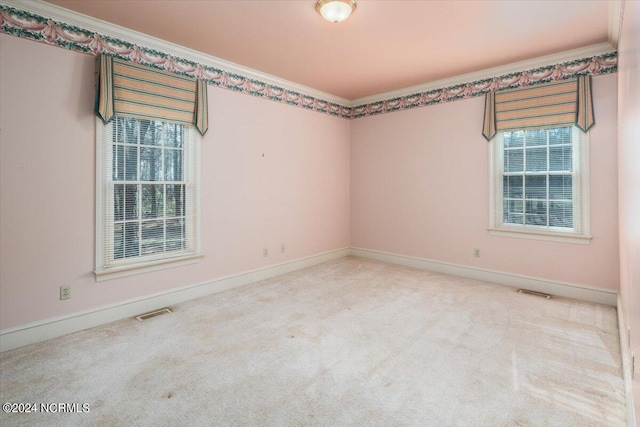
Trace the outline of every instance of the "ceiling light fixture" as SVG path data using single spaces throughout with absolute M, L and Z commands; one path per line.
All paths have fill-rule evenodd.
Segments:
M 315 8 L 318 13 L 326 20 L 330 22 L 337 23 L 346 20 L 355 10 L 357 5 L 355 0 L 317 0 Z

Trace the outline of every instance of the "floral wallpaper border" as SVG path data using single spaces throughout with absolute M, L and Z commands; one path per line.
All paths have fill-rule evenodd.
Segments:
M 571 61 L 524 71 L 437 89 L 351 107 L 351 117 L 356 118 L 391 112 L 484 95 L 486 92 L 538 84 L 558 80 L 567 79 L 586 74 L 596 75 L 612 73 L 617 71 L 617 51 L 605 54 Z
M 19 37 L 37 41 L 83 53 L 95 55 L 106 53 L 136 63 L 145 64 L 169 71 L 202 79 L 213 85 L 251 95 L 345 118 L 351 118 L 351 109 L 348 107 L 266 83 L 237 74 L 169 55 L 165 53 L 60 22 L 57 22 L 39 15 L 0 5 L 0 32 Z
M 247 94 L 344 118 L 351 119 L 386 113 L 479 96 L 488 92 L 570 78 L 584 74 L 598 75 L 617 72 L 617 52 L 610 53 L 471 82 L 369 103 L 353 107 L 345 106 L 236 74 L 181 58 L 64 23 L 0 4 L 0 32 L 65 48 L 73 51 L 95 55 L 105 53 L 127 60 L 202 79 L 213 85 Z

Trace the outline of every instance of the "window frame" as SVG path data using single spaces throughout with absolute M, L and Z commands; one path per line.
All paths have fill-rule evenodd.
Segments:
M 112 246 L 106 244 L 113 239 L 112 229 L 107 222 L 114 223 L 114 187 L 117 182 L 112 179 L 112 171 L 113 123 L 120 117 L 116 115 L 106 126 L 100 119 L 96 117 L 96 235 L 95 268 L 94 273 L 96 281 L 100 281 L 160 270 L 199 262 L 202 256 L 200 242 L 201 230 L 200 221 L 201 217 L 200 136 L 193 126 L 182 125 L 189 135 L 184 138 L 183 157 L 183 169 L 187 207 L 185 214 L 185 235 L 190 234 L 191 249 L 176 252 L 164 252 L 160 254 L 143 255 L 124 259 L 120 262 L 114 259 Z M 150 184 L 159 184 L 164 181 L 149 181 Z
M 589 135 L 580 131 L 577 127 L 572 126 L 573 158 L 573 186 L 574 226 L 578 228 L 570 232 L 558 228 L 554 229 L 531 225 L 507 224 L 503 223 L 503 187 L 504 165 L 504 131 L 499 131 L 488 145 L 489 161 L 489 225 L 488 230 L 491 235 L 497 236 L 581 244 L 589 244 L 592 237 L 590 233 L 589 190 Z M 517 129 L 523 131 L 536 129 Z

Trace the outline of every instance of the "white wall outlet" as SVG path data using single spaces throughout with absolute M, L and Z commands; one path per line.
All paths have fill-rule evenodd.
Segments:
M 474 249 L 474 257 L 479 258 L 480 256 L 480 249 L 476 249 L 478 248 Z
M 263 251 L 263 257 L 268 257 L 268 248 L 264 248 Z
M 281 247 L 281 253 L 285 253 L 286 250 L 285 245 L 286 244 L 282 244 Z
M 60 300 L 64 300 L 72 298 L 71 297 L 71 291 L 70 286 L 66 285 L 62 285 L 64 286 L 60 286 Z

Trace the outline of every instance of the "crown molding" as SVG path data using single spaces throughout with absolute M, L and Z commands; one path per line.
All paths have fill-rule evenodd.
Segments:
M 622 24 L 623 8 L 624 10 L 623 4 L 624 0 L 610 0 L 608 4 L 608 41 L 613 47 L 617 49 L 619 41 L 620 33 Z
M 51 4 L 38 0 L 0 0 L 0 5 L 15 8 L 89 31 L 98 34 L 127 42 L 176 57 L 221 70 L 227 73 L 237 75 L 266 84 L 313 97 L 325 101 L 349 107 L 350 100 L 330 94 L 231 62 L 148 35 Z
M 258 97 L 348 119 L 370 116 L 484 95 L 488 92 L 576 77 L 580 75 L 595 75 L 611 73 L 617 71 L 617 53 L 609 43 L 603 43 L 466 74 L 353 100 L 338 97 L 153 37 L 37 0 L 0 0 L 0 32 L 87 54 L 97 55 L 103 53 L 134 62 L 201 79 L 212 85 Z M 621 10 L 610 9 L 610 16 L 620 16 L 617 27 L 621 24 L 622 0 L 615 0 Z M 610 23 L 610 28 L 616 28 L 615 23 Z
M 509 73 L 478 80 L 464 82 L 469 76 L 462 76 L 453 81 L 460 79 L 462 83 L 442 87 L 443 81 L 408 89 L 409 94 L 402 96 L 395 95 L 404 92 L 400 91 L 391 94 L 392 98 L 387 98 L 390 93 L 380 95 L 380 100 L 351 107 L 350 115 L 353 119 L 415 108 L 485 95 L 486 93 L 509 89 L 586 76 L 606 74 L 616 72 L 617 68 L 617 52 L 613 51 L 605 54 L 596 55 L 540 67 L 530 68 L 523 71 Z M 491 74 L 505 68 L 492 69 Z M 425 90 L 424 87 L 432 87 L 436 88 L 431 90 Z
M 352 100 L 350 106 L 355 107 L 412 95 L 455 86 L 464 85 L 470 82 L 492 79 L 497 76 L 509 75 L 527 70 L 537 69 L 571 61 L 581 58 L 589 58 L 613 53 L 615 50 L 608 42 L 602 43 L 581 48 L 575 49 L 500 66 L 430 82 Z

